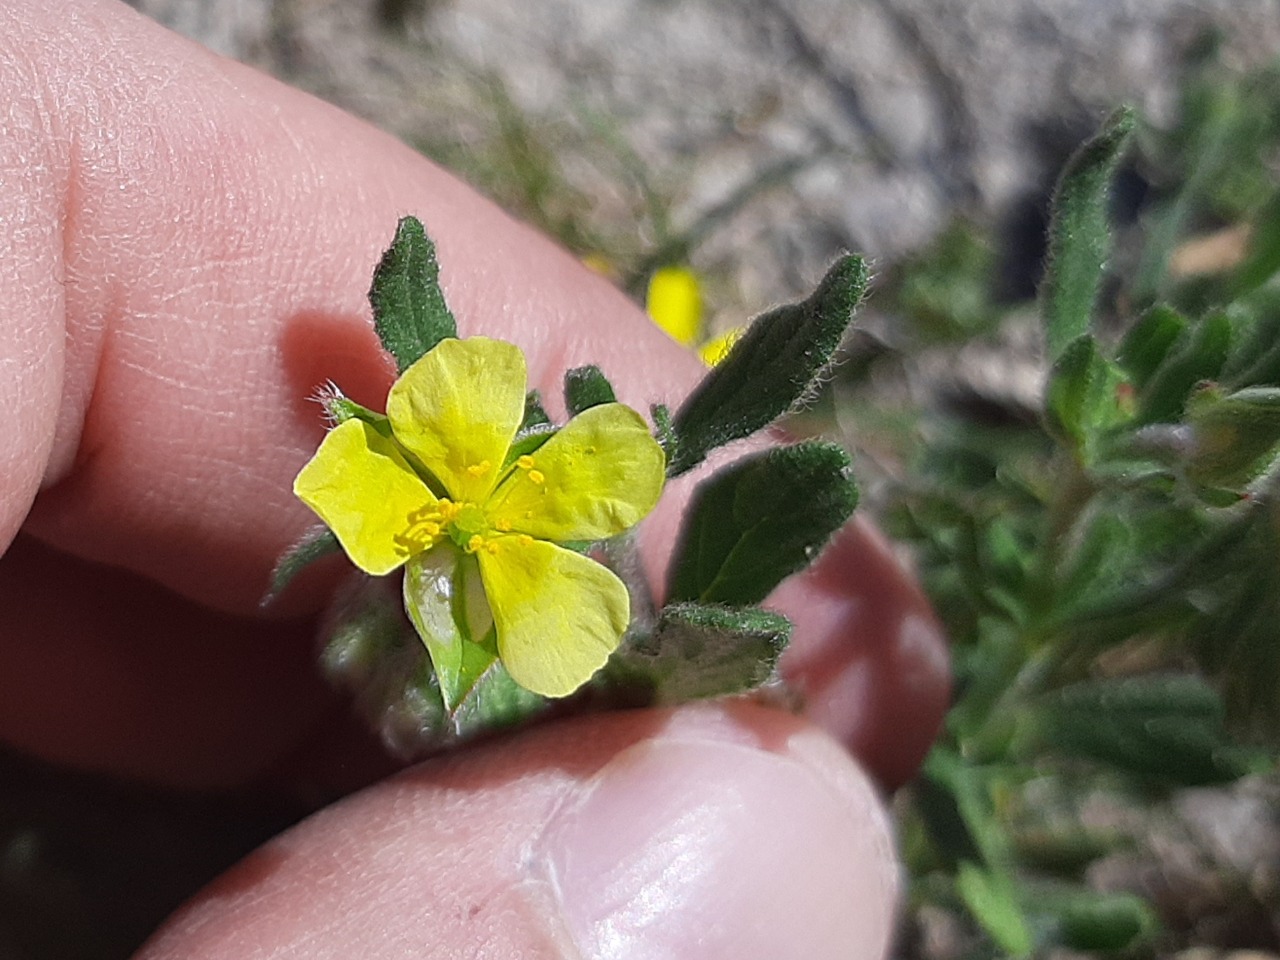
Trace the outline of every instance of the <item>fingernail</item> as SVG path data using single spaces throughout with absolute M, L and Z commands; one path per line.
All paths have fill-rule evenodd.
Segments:
M 617 756 L 557 814 L 543 840 L 542 851 L 568 935 L 586 960 L 702 960 L 802 957 L 812 960 L 882 957 L 886 949 L 897 886 L 887 820 L 867 780 L 837 748 L 809 744 L 782 754 L 734 743 L 655 740 L 629 748 Z

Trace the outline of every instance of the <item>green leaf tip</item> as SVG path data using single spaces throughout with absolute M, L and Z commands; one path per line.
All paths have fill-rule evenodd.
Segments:
M 393 242 L 383 255 L 375 271 L 369 294 L 377 334 L 383 346 L 394 358 L 398 371 L 402 372 L 442 340 L 457 336 L 456 323 L 439 285 L 439 268 L 434 245 L 421 222 L 412 216 L 406 216 L 399 221 Z
M 527 431 L 534 428 L 551 424 L 551 420 L 542 403 L 540 393 L 535 389 L 526 394 L 524 411 L 519 431 Z
M 828 369 L 866 291 L 870 273 L 864 260 L 854 254 L 840 258 L 829 270 L 813 294 L 806 300 L 774 309 L 758 317 L 721 362 L 705 378 L 676 413 L 672 424 L 677 442 L 669 466 L 669 474 L 674 477 L 701 463 L 712 449 L 753 434 L 807 399 L 819 378 Z
M 849 473 L 850 459 L 842 449 L 830 443 L 808 442 L 763 452 L 717 472 L 698 487 L 686 514 L 668 584 L 670 600 L 741 605 L 761 602 L 783 579 L 808 565 L 851 515 L 858 501 L 858 490 Z
M 1047 269 L 1041 287 L 1041 304 L 1048 357 L 1056 361 L 1068 345 L 1088 331 L 1111 250 L 1111 235 L 1108 210 L 1112 181 L 1137 122 L 1133 108 L 1123 107 L 1110 116 L 1098 134 L 1081 146 L 1067 163 L 1055 192 L 1049 229 Z
M 341 551 L 341 545 L 331 530 L 323 525 L 317 525 L 309 530 L 290 548 L 278 560 L 271 576 L 269 588 L 261 603 L 264 608 L 280 597 L 293 579 L 315 561 Z
M 616 396 L 613 387 L 597 365 L 588 365 L 567 370 L 564 376 L 564 390 L 566 406 L 571 417 L 594 406 L 615 402 Z

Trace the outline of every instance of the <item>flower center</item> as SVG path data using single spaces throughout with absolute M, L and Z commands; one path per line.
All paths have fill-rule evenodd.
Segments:
M 460 546 L 467 546 L 473 539 L 487 532 L 488 526 L 487 520 L 480 508 L 474 504 L 468 502 L 456 506 L 456 514 L 448 528 L 450 537 Z
M 472 502 L 456 502 L 443 498 L 408 515 L 406 530 L 395 538 L 397 545 L 409 556 L 424 552 L 446 537 L 468 552 L 473 553 L 485 547 L 490 531 L 489 521 L 480 507 Z M 510 524 L 498 524 L 501 528 Z

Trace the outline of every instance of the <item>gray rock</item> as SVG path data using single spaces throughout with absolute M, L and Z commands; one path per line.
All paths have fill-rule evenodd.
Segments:
M 858 249 L 888 263 L 927 242 L 955 212 L 997 218 L 1023 197 L 1042 194 L 1067 152 L 1116 102 L 1133 101 L 1159 122 L 1174 110 L 1180 52 L 1197 33 L 1213 25 L 1224 32 L 1230 57 L 1259 63 L 1280 46 L 1280 7 L 1270 0 L 698 0 L 541 0 L 534 9 L 520 0 L 404 0 L 136 0 L 139 9 L 230 56 L 244 59 L 356 112 L 447 159 L 469 176 L 498 136 L 492 91 L 496 82 L 532 129 L 549 131 L 551 158 L 566 191 L 593 202 L 571 205 L 593 236 L 656 242 L 633 183 L 636 169 L 668 211 L 675 231 L 704 228 L 693 250 L 694 263 L 729 277 L 713 293 L 713 306 L 738 314 L 801 293 L 841 247 Z M 403 17 L 403 30 L 387 27 L 393 8 Z M 731 212 L 719 208 L 734 195 L 747 197 Z M 634 249 L 602 251 L 635 258 Z

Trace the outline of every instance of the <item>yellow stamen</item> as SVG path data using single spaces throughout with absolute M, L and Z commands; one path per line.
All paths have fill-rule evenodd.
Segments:
M 480 477 L 489 472 L 491 465 L 490 461 L 486 459 L 477 464 L 473 464 L 467 467 L 467 473 L 475 477 Z
M 540 485 L 545 483 L 545 476 L 542 472 L 532 468 L 528 473 L 529 480 L 534 483 Z
M 472 536 L 468 541 L 465 549 L 469 553 L 474 553 L 486 544 L 483 537 L 477 534 Z
M 501 532 L 510 532 L 512 528 L 511 521 L 505 517 L 500 517 L 495 521 L 494 525 L 497 530 Z
M 516 465 L 521 469 L 528 470 L 532 469 L 534 465 L 534 461 L 532 457 L 528 455 L 522 455 L 516 459 Z
M 533 538 L 527 534 L 519 534 L 518 541 L 521 546 L 530 546 L 533 542 Z

